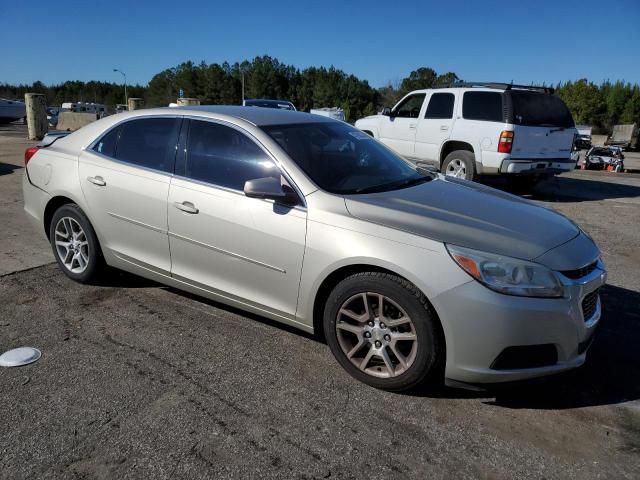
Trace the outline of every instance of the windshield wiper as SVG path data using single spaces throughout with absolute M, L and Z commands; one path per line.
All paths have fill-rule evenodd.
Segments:
M 373 193 L 394 190 L 411 187 L 419 184 L 431 181 L 434 178 L 430 176 L 422 176 L 418 177 L 415 177 L 385 184 L 375 185 L 361 188 L 354 190 L 354 193 L 362 194 L 365 193 Z

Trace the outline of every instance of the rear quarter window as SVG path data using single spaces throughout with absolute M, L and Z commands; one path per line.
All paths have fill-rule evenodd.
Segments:
M 560 98 L 552 94 L 539 92 L 513 90 L 508 92 L 508 97 L 510 101 L 510 109 L 511 123 L 518 125 L 529 126 L 558 127 L 569 128 L 575 125 L 571 114 L 568 108 Z
M 111 130 L 104 135 L 93 147 L 93 151 L 109 157 L 115 157 L 115 150 L 119 133 L 119 126 Z
M 503 94 L 499 92 L 484 92 L 486 91 L 470 92 L 468 91 L 463 94 L 463 118 L 472 120 L 476 120 L 496 122 L 504 122 Z

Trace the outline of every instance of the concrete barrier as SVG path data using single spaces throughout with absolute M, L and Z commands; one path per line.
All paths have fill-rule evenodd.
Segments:
M 592 145 L 604 145 L 608 138 L 608 136 L 606 135 L 592 135 L 591 138 L 592 141 Z
M 132 111 L 140 109 L 144 107 L 144 99 L 140 98 L 128 98 L 128 111 Z
M 26 116 L 28 128 L 28 138 L 31 140 L 42 140 L 48 131 L 48 123 L 46 109 L 46 98 L 44 94 L 34 93 L 26 93 L 25 96 Z
M 200 100 L 196 98 L 178 98 L 177 101 L 177 105 L 180 106 L 199 106 L 200 104 Z
M 68 131 L 74 131 L 84 126 L 97 120 L 99 114 L 93 113 L 61 112 L 58 116 L 58 122 L 56 128 L 57 130 Z

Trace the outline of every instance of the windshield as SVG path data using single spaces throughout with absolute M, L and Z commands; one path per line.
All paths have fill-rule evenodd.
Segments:
M 574 121 L 570 112 L 562 100 L 558 97 L 551 94 L 537 92 L 512 90 L 508 91 L 512 104 L 512 111 L 514 123 L 519 125 L 530 126 L 552 127 L 569 128 L 574 126 Z
M 353 194 L 379 192 L 408 187 L 431 179 L 431 175 L 425 176 L 417 172 L 416 168 L 377 142 L 367 134 L 344 123 L 324 122 L 316 123 L 265 126 L 260 127 L 277 142 L 309 177 L 321 188 L 329 192 L 339 194 Z

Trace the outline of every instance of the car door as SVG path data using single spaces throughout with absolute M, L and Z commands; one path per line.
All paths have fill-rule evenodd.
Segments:
M 284 184 L 288 182 L 270 155 L 245 132 L 235 127 L 211 121 L 191 120 L 183 158 L 179 161 L 175 177 L 171 181 L 169 196 L 169 237 L 172 260 L 172 274 L 177 280 L 186 282 L 223 297 L 292 319 L 295 315 L 306 233 L 306 209 L 302 206 L 285 206 L 273 201 L 246 197 L 243 192 L 245 181 L 268 177 L 276 177 Z
M 415 155 L 415 141 L 416 129 L 421 110 L 426 96 L 424 92 L 409 95 L 400 101 L 393 109 L 390 116 L 386 116 L 382 117 L 379 133 L 379 140 L 401 155 L 412 159 Z
M 450 92 L 435 92 L 430 95 L 424 117 L 418 123 L 416 131 L 415 152 L 415 158 L 433 163 L 439 163 L 439 154 L 441 146 L 450 136 L 454 121 L 453 117 L 455 101 L 455 94 Z
M 170 179 L 173 172 L 177 140 L 182 120 L 178 117 L 149 117 L 130 120 L 113 128 L 79 156 L 79 174 L 81 187 L 89 208 L 89 214 L 99 236 L 103 248 L 125 261 L 168 274 L 170 270 L 170 259 L 167 229 L 167 201 Z

